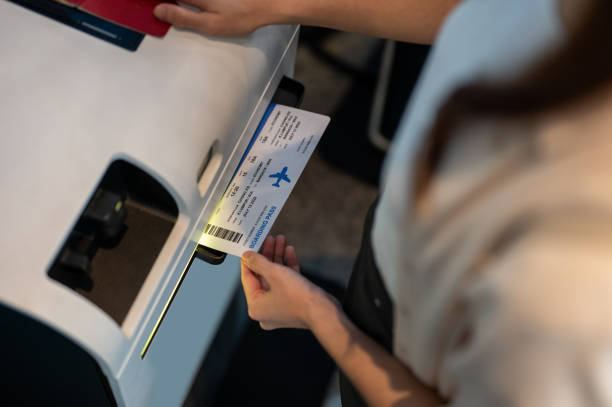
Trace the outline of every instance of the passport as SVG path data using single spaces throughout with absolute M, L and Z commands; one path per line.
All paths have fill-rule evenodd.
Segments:
M 146 0 L 55 0 L 61 3 L 70 6 L 78 8 L 80 10 L 94 15 L 122 26 L 135 30 L 144 34 L 148 34 L 159 37 L 164 37 L 171 25 L 157 19 L 153 14 L 153 10 L 157 5 L 168 1 Z

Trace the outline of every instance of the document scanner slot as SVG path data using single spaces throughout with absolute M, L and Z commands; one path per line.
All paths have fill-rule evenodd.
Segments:
M 305 88 L 301 83 L 291 78 L 285 76 L 282 79 L 270 103 L 280 104 L 297 108 L 300 107 L 303 99 Z
M 298 108 L 302 102 L 305 88 L 301 83 L 291 78 L 283 77 L 274 95 L 271 100 L 271 103 L 279 104 Z M 211 264 L 216 265 L 223 263 L 227 254 L 211 248 L 198 244 L 196 251 L 196 257 Z
M 174 200 L 164 187 L 144 171 L 123 160 L 117 160 L 111 164 L 83 210 L 48 272 L 49 276 L 74 290 L 96 304 L 118 323 L 122 323 L 172 229 L 178 216 L 178 209 Z
M 10 1 L 72 27 L 98 38 L 132 51 L 136 50 L 145 36 L 140 33 L 79 10 L 74 7 L 70 7 L 59 3 L 53 0 L 8 0 Z

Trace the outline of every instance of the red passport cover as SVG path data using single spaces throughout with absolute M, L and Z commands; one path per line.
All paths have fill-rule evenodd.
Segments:
M 118 24 L 146 34 L 162 37 L 166 34 L 170 27 L 170 25 L 157 19 L 153 14 L 153 9 L 159 4 L 163 3 L 163 1 L 149 0 L 65 0 L 72 4 L 76 5 L 79 9 Z

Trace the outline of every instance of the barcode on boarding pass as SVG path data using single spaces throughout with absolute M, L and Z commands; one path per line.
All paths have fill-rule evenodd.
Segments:
M 237 232 L 233 231 L 211 224 L 207 224 L 206 229 L 205 227 L 204 233 L 209 235 L 229 241 L 235 243 L 239 243 L 244 234 Z

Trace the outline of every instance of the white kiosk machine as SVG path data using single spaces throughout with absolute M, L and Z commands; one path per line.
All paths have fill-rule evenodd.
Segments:
M 0 321 L 2 332 L 2 388 L 15 405 L 144 406 L 181 406 L 239 283 L 239 259 L 206 250 L 197 244 L 209 216 L 228 183 L 261 118 L 284 76 L 292 76 L 298 28 L 290 26 L 264 27 L 246 39 L 219 40 L 172 28 L 163 39 L 145 36 L 46 0 L 0 0 L 0 150 L 1 224 Z

